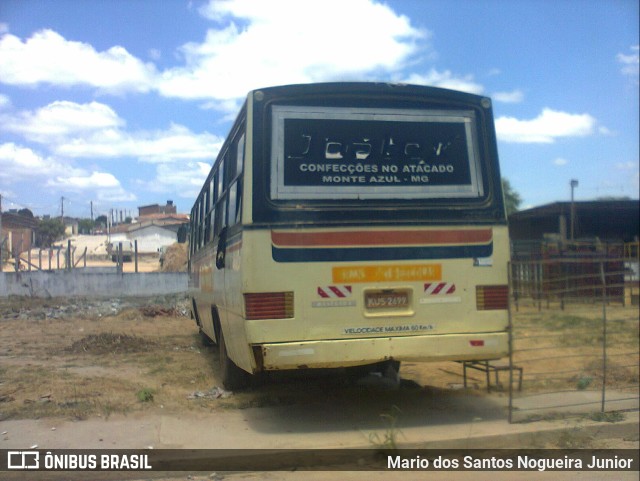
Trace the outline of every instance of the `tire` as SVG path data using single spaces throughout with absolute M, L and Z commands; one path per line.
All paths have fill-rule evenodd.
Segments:
M 199 327 L 199 335 L 201 343 L 205 346 L 210 347 L 215 346 L 215 342 L 203 331 L 201 327 Z
M 240 368 L 229 358 L 223 333 L 220 328 L 218 343 L 219 349 L 220 369 L 222 377 L 222 383 L 226 389 L 234 391 L 241 390 L 249 384 L 250 375 Z
M 399 379 L 400 361 L 388 360 L 386 361 L 382 361 L 372 364 L 350 367 L 344 369 L 348 380 L 352 383 L 358 382 L 360 380 L 373 373 L 377 373 L 383 376 L 393 380 Z

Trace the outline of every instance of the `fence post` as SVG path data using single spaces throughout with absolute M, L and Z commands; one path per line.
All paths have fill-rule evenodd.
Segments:
M 122 256 L 123 249 L 122 242 L 119 242 L 118 246 L 117 261 L 117 269 L 119 273 L 123 273 L 123 254 Z
M 513 279 L 512 270 L 513 266 L 510 261 L 508 264 L 508 288 L 510 292 L 508 292 L 508 338 L 509 360 L 509 391 L 508 414 L 508 422 L 512 424 L 513 400 L 513 339 L 512 316 L 512 311 Z M 517 307 L 517 300 L 516 305 Z
M 134 241 L 134 249 L 135 267 L 135 273 L 138 273 L 138 243 L 137 239 L 135 240 Z
M 69 238 L 67 245 L 67 260 L 66 258 L 67 264 L 66 269 L 71 270 L 73 265 L 72 253 L 71 248 L 71 241 Z
M 600 263 L 600 273 L 602 285 L 602 331 L 603 335 L 602 348 L 602 369 L 603 375 L 601 403 L 601 412 L 605 412 L 606 392 L 607 370 L 607 330 L 606 307 L 607 298 L 606 281 L 603 262 L 602 260 Z

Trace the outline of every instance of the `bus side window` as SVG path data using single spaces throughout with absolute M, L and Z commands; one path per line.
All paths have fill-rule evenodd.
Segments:
M 192 257 L 196 252 L 194 239 L 195 235 L 195 230 L 194 232 L 195 224 L 195 210 L 193 207 L 190 213 L 190 225 L 189 242 L 189 246 Z
M 233 143 L 229 146 L 229 150 L 226 152 L 223 160 L 225 164 L 225 187 L 228 188 L 235 177 L 237 172 L 236 171 L 237 164 L 236 157 L 236 145 L 237 144 Z
M 203 209 L 205 229 L 204 232 L 204 244 L 209 243 L 211 235 L 211 224 L 210 209 L 211 201 L 210 187 L 207 187 L 204 193 L 204 209 Z
M 228 223 L 230 226 L 237 223 L 237 199 L 238 183 L 236 180 L 229 189 L 228 202 Z
M 237 181 L 236 214 L 236 218 L 235 223 L 237 223 L 241 222 L 242 214 L 242 177 L 239 177 Z
M 244 160 L 245 138 L 245 134 L 243 133 L 238 141 L 236 152 L 236 174 L 238 175 L 242 173 L 243 169 Z
M 245 137 L 244 132 L 236 139 L 231 150 L 235 153 L 235 157 L 230 155 L 228 158 L 229 162 L 233 163 L 228 170 L 231 184 L 229 188 L 228 205 L 228 225 L 234 225 L 240 222 L 241 216 L 242 172 L 244 161 L 244 143 Z
M 196 220 L 197 234 L 196 245 L 199 250 L 202 246 L 202 217 L 201 213 L 202 207 L 201 199 L 199 199 L 197 203 Z
M 218 173 L 216 172 L 211 179 L 210 190 L 210 196 L 209 217 L 210 217 L 209 222 L 211 226 L 211 230 L 208 242 L 213 242 L 216 235 L 216 203 L 218 200 Z
M 223 228 L 227 227 L 226 211 L 227 201 L 227 197 L 225 196 L 219 200 L 216 206 L 215 213 L 215 231 L 214 236 L 219 236 Z
M 218 182 L 217 183 L 217 199 L 219 199 L 224 191 L 224 172 L 225 168 L 224 161 L 220 163 L 216 176 L 217 175 Z

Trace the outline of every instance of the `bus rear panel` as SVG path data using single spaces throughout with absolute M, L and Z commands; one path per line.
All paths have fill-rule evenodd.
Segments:
M 484 97 L 428 87 L 384 84 L 341 83 L 274 87 L 251 92 L 192 211 L 191 260 L 194 314 L 202 332 L 218 342 L 231 363 L 249 374 L 267 370 L 361 366 L 387 361 L 489 360 L 508 355 L 507 270 L 509 246 L 490 99 Z

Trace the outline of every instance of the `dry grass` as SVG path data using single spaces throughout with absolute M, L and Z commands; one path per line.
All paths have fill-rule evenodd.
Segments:
M 581 305 L 568 305 L 565 309 L 543 309 L 539 311 L 534 307 L 522 308 L 513 316 L 514 334 L 514 363 L 524 368 L 524 390 L 571 389 L 590 389 L 603 384 L 603 307 L 597 304 Z M 637 308 L 610 304 L 606 308 L 606 322 L 607 388 L 638 388 L 638 364 L 639 318 Z
M 204 411 L 299 404 L 334 400 L 345 405 L 359 405 L 364 398 L 372 397 L 364 387 L 349 385 L 342 377 L 322 373 L 310 380 L 305 374 L 270 375 L 268 380 L 254 388 L 227 398 L 207 397 L 188 399 L 196 391 L 207 392 L 220 385 L 217 348 L 203 345 L 193 321 L 169 305 L 124 309 L 116 315 L 62 315 L 57 318 L 42 315 L 43 309 L 65 312 L 64 300 L 0 300 L 0 419 L 55 417 L 79 419 L 140 411 L 167 412 Z M 516 348 L 550 346 L 559 356 L 576 343 L 589 345 L 589 355 L 595 352 L 592 344 L 599 336 L 592 331 L 602 311 L 598 307 L 588 306 L 569 312 L 523 310 L 515 316 Z M 418 406 L 428 405 L 434 393 L 461 386 L 462 374 L 460 365 L 453 363 L 404 363 L 401 372 L 403 380 L 400 392 L 375 392 L 375 400 L 381 406 L 391 407 L 401 398 L 403 402 Z M 624 385 L 638 383 L 637 355 L 638 315 L 636 308 L 617 308 L 612 310 L 610 336 L 613 343 L 610 364 L 619 366 L 611 371 L 608 382 Z M 591 377 L 594 383 L 599 382 L 598 362 L 589 356 L 570 368 L 576 371 L 565 382 L 574 387 L 585 377 Z M 536 370 L 558 370 L 558 361 L 547 350 L 542 358 L 537 361 Z M 461 394 L 484 396 L 484 375 L 471 373 L 470 383 L 480 388 Z M 525 366 L 525 389 L 546 388 L 531 374 L 532 368 Z M 531 352 L 516 353 L 516 363 L 525 362 Z M 570 331 L 577 325 L 588 327 L 579 337 Z M 635 350 L 635 360 L 616 355 Z M 27 313 L 26 317 L 14 318 L 17 312 Z M 636 367 L 624 367 L 635 362 Z M 626 322 L 616 325 L 618 319 Z

